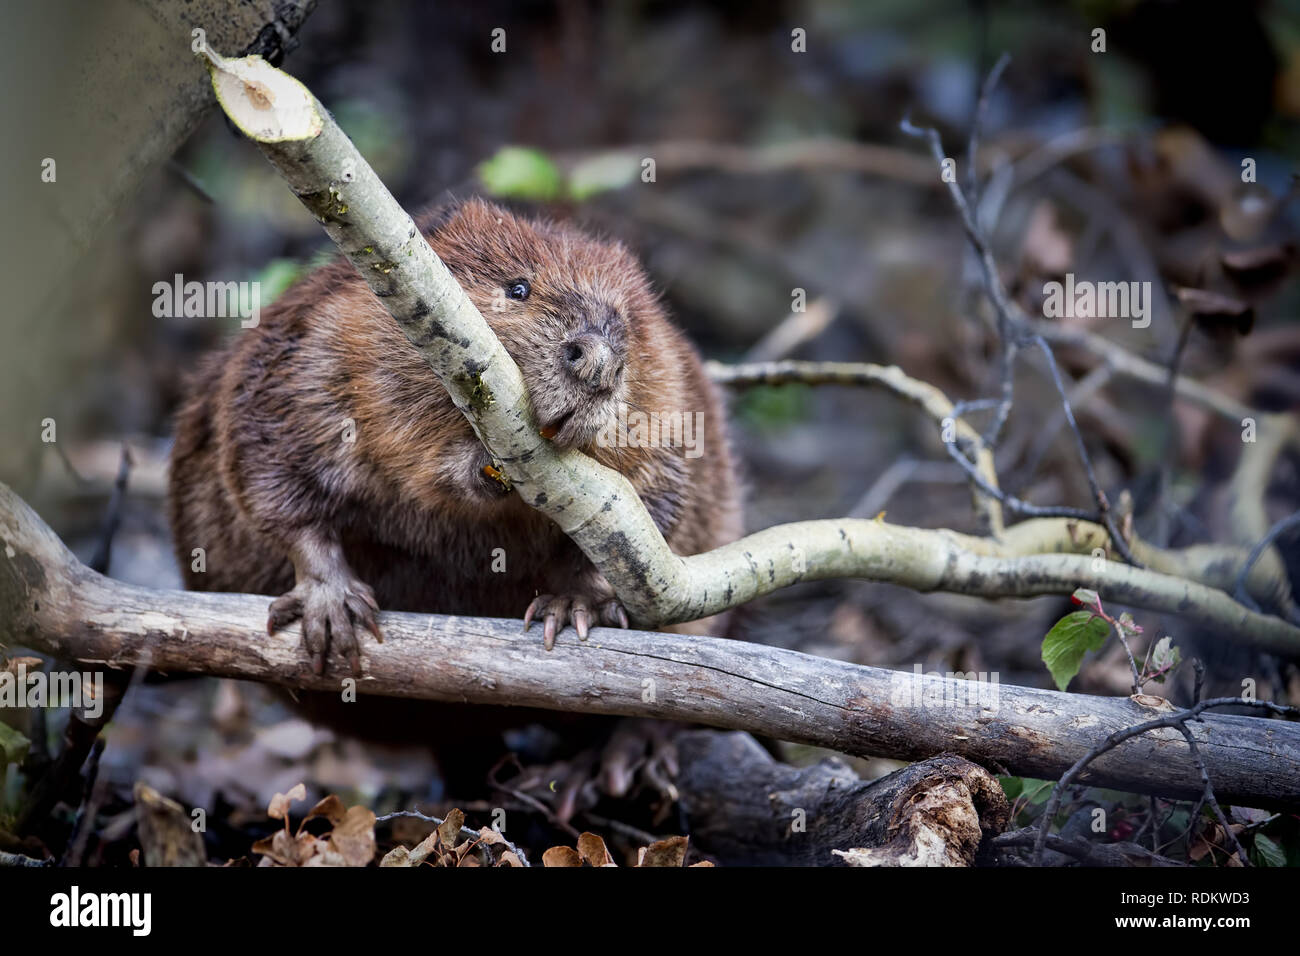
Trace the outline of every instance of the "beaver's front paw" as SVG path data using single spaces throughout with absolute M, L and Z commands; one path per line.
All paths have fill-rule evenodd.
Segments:
M 361 677 L 359 629 L 364 627 L 382 644 L 382 636 L 375 618 L 378 607 L 371 588 L 355 577 L 339 575 L 328 578 L 309 578 L 301 581 L 290 591 L 271 603 L 267 627 L 268 635 L 299 618 L 302 622 L 303 645 L 315 674 L 324 674 L 326 655 L 332 646 L 348 660 L 353 676 Z
M 580 639 L 585 640 L 593 623 L 628 628 L 629 620 L 625 610 L 617 598 L 593 598 L 583 595 L 559 595 L 544 594 L 536 596 L 525 611 L 523 630 L 527 631 L 535 618 L 544 621 L 544 645 L 547 650 L 553 649 L 556 634 L 572 622 Z

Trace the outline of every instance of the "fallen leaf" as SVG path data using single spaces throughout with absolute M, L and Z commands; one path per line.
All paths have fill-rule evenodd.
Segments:
M 591 866 L 595 867 L 616 866 L 602 838 L 595 834 L 588 832 L 583 832 L 577 842 L 577 851 L 580 858 Z
M 375 814 L 369 808 L 358 805 L 348 808 L 344 817 L 329 834 L 329 844 L 342 858 L 347 866 L 366 866 L 372 861 L 376 850 L 376 844 L 374 832 Z
M 455 846 L 465 819 L 464 813 L 458 809 L 452 809 L 447 813 L 443 823 L 438 826 L 437 830 L 444 846 L 451 848 Z
M 643 867 L 683 867 L 688 845 L 688 838 L 684 836 L 675 836 L 652 844 L 641 851 L 638 866 Z
M 276 792 L 269 804 L 267 813 L 271 818 L 287 820 L 290 803 L 306 799 L 306 791 L 304 783 L 298 783 L 286 793 Z
M 311 809 L 303 819 L 303 823 L 314 818 L 323 817 L 329 820 L 334 826 L 344 819 L 347 809 L 339 798 L 335 795 L 331 794 L 320 801 Z
M 582 860 L 577 851 L 570 847 L 563 846 L 549 848 L 542 856 L 543 867 L 578 867 L 582 866 Z

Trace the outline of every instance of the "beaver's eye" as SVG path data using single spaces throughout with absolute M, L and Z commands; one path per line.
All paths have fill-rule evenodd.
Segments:
M 524 300 L 528 298 L 531 290 L 531 286 L 527 279 L 518 279 L 506 284 L 505 291 L 508 298 L 519 300 Z

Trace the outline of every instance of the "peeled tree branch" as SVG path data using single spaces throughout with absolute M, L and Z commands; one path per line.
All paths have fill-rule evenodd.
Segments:
M 626 478 L 576 451 L 559 451 L 540 435 L 520 372 L 477 309 L 364 159 L 306 87 L 257 57 L 227 60 L 204 50 L 218 99 L 229 118 L 258 146 L 355 267 L 437 375 L 523 499 L 556 522 L 606 577 L 637 624 L 659 626 L 706 617 L 800 581 L 853 576 L 897 583 L 919 590 L 945 590 L 994 598 L 1070 593 L 1084 585 L 1107 600 L 1165 612 L 1189 614 L 1239 639 L 1281 654 L 1300 657 L 1300 628 L 1247 608 L 1210 586 L 1105 560 L 1060 553 L 1002 557 L 953 532 L 905 528 L 878 521 L 846 519 L 803 522 L 771 528 L 707 553 L 682 558 L 671 551 Z M 939 399 L 917 391 L 912 399 L 925 408 Z M 1000 525 L 1000 511 L 986 513 L 995 528 Z M 991 472 L 991 457 L 979 463 Z
M 897 367 L 863 363 L 783 360 L 729 365 L 709 361 L 706 368 L 713 381 L 732 387 L 802 383 L 884 388 L 923 411 L 941 430 L 950 429 L 962 452 L 972 449 L 973 469 L 987 488 L 998 489 L 999 481 L 991 452 L 974 429 L 956 414 L 955 405 L 935 386 L 908 377 Z M 1108 530 L 1094 522 L 1065 518 L 1033 518 L 1005 528 L 1000 502 L 971 481 L 976 516 L 989 531 L 989 537 L 960 536 L 965 547 L 978 554 L 1005 557 L 1058 553 L 1093 554 L 1109 546 Z M 1296 422 L 1287 416 L 1259 414 L 1261 441 L 1245 445 L 1232 479 L 1234 528 L 1240 528 L 1238 540 L 1248 547 L 1263 536 L 1266 522 L 1262 506 L 1268 480 L 1283 444 L 1294 435 Z M 1249 563 L 1249 548 L 1199 543 L 1182 549 L 1154 547 L 1130 531 L 1129 546 L 1143 567 L 1230 593 L 1235 592 L 1237 580 Z M 1291 619 L 1296 609 L 1286 570 L 1275 548 L 1268 548 L 1246 570 L 1245 590 L 1249 595 Z

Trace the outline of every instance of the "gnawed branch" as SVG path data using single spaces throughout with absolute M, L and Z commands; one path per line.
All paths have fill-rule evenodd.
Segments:
M 577 452 L 558 450 L 540 436 L 519 370 L 468 297 L 364 159 L 306 87 L 255 56 L 231 61 L 205 50 L 219 101 L 232 121 L 255 142 L 360 273 L 432 368 L 523 499 L 558 523 L 609 580 L 637 624 L 662 625 L 706 617 L 799 581 L 844 577 L 891 581 L 922 590 L 943 589 L 992 597 L 1071 593 L 1079 586 L 1089 586 L 1110 601 L 1174 613 L 1191 613 L 1245 640 L 1278 653 L 1300 656 L 1300 628 L 1243 607 L 1225 594 L 1199 584 L 1107 561 L 1097 570 L 1089 559 L 1068 555 L 1039 555 L 1015 561 L 970 552 L 956 535 L 850 519 L 799 523 L 771 528 L 714 551 L 685 558 L 673 554 L 625 477 Z M 1110 545 L 1124 553 L 1128 546 L 1112 533 Z

